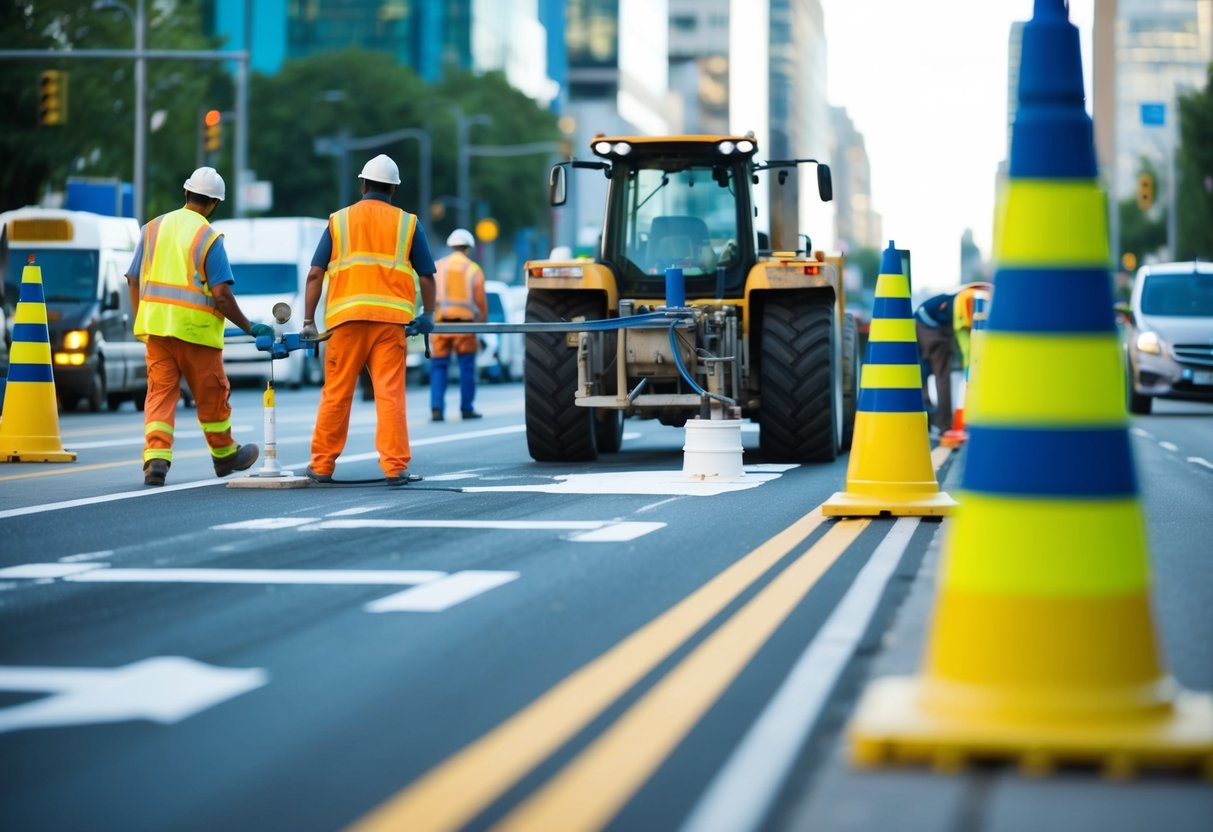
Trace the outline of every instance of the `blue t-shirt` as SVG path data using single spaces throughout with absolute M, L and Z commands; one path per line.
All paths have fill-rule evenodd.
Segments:
M 209 249 L 204 263 L 208 284 L 213 285 L 221 283 L 229 283 L 234 284 L 235 280 L 223 243 L 223 238 L 221 234 Z M 128 277 L 138 278 L 143 257 L 143 236 L 141 232 L 132 262 L 126 273 Z
M 419 275 L 432 275 L 437 271 L 422 224 L 417 222 L 409 258 L 414 271 Z M 332 257 L 332 240 L 330 230 L 326 227 L 319 241 L 311 262 L 312 266 L 325 270 Z M 363 195 L 362 199 L 376 199 L 390 203 L 389 195 L 372 192 Z

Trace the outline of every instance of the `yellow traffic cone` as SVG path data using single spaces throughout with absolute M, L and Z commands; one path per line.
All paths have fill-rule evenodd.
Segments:
M 34 264 L 32 256 L 23 271 L 19 299 L 15 312 L 9 370 L 0 425 L 0 462 L 74 462 L 77 454 L 64 450 L 60 437 L 45 302 L 40 268 Z
M 1019 107 L 1014 128 L 1009 180 L 997 215 L 995 247 L 997 298 L 982 345 L 980 373 L 970 393 L 970 425 L 960 507 L 944 541 L 939 590 L 920 676 L 879 679 L 866 689 L 848 730 L 852 756 L 860 765 L 914 759 L 952 770 L 971 758 L 1010 758 L 1030 773 L 1046 773 L 1062 762 L 1096 764 L 1111 776 L 1125 776 L 1142 767 L 1200 767 L 1213 778 L 1213 697 L 1181 691 L 1164 670 L 1157 647 L 1150 605 L 1147 544 L 1121 393 L 1123 362 L 1113 318 L 1105 197 L 1098 185 L 1090 119 L 1084 109 L 1078 34 L 1061 0 L 1036 0 L 1034 18 L 1024 28 Z M 1065 373 L 1041 372 L 1051 365 L 1065 365 Z
M 902 272 L 900 255 L 891 242 L 883 254 L 865 360 L 861 368 L 860 389 L 852 448 L 848 465 L 846 491 L 836 493 L 821 506 L 825 516 L 935 516 L 949 514 L 957 503 L 940 489 L 931 460 L 928 423 L 922 391 L 922 378 L 908 280 Z

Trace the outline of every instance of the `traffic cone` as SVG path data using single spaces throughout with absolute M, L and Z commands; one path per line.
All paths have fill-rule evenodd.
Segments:
M 77 454 L 64 450 L 60 436 L 45 302 L 40 268 L 34 264 L 32 254 L 29 264 L 24 267 L 18 303 L 15 309 L 9 370 L 0 426 L 0 462 L 74 462 Z
M 1023 30 L 1021 75 L 1008 182 L 997 215 L 994 252 L 998 303 L 993 305 L 969 407 L 970 425 L 960 507 L 943 545 L 939 588 L 925 656 L 918 677 L 879 679 L 866 689 L 848 730 L 852 759 L 861 764 L 920 759 L 951 770 L 974 758 L 1010 758 L 1029 773 L 1044 774 L 1062 763 L 1096 764 L 1110 776 L 1125 776 L 1143 767 L 1202 767 L 1213 778 L 1213 697 L 1182 691 L 1166 673 L 1158 651 L 1150 606 L 1147 542 L 1120 388 L 1123 362 L 1113 318 L 1105 197 L 1098 184 L 1090 118 L 1085 113 L 1078 34 L 1061 0 L 1036 0 L 1034 17 Z M 1042 371 L 1061 364 L 1067 372 Z
M 825 516 L 934 516 L 949 514 L 957 503 L 939 488 L 930 454 L 929 430 L 922 390 L 922 378 L 908 280 L 902 272 L 900 255 L 891 241 L 884 253 L 877 283 L 869 341 L 861 372 L 859 397 L 845 491 L 836 493 L 821 506 Z
M 972 368 L 977 361 L 979 333 L 985 326 L 985 294 L 975 291 L 973 301 L 974 305 L 972 331 L 970 336 L 969 361 L 964 370 L 960 391 L 958 406 L 955 411 L 951 428 L 942 434 L 939 444 L 944 447 L 959 448 L 968 438 L 964 417 L 965 400 L 970 382 Z

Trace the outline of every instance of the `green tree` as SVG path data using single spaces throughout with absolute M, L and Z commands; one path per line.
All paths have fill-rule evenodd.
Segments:
M 1177 195 L 1177 259 L 1187 260 L 1198 256 L 1206 258 L 1213 257 L 1213 66 L 1211 66 L 1204 89 L 1179 98 L 1180 126 L 1180 145 L 1177 161 L 1180 185 Z
M 0 153 L 9 162 L 0 169 L 0 210 L 37 203 L 47 190 L 62 190 L 69 176 L 113 177 L 133 181 L 134 60 L 130 59 L 57 59 L 49 53 L 45 61 L 0 61 L 0 106 L 7 115 L 5 129 L 0 132 Z M 230 87 L 230 81 L 216 62 L 148 60 L 147 65 L 147 111 L 157 129 L 148 132 L 146 213 L 150 216 L 180 204 L 182 183 L 195 164 L 199 113 L 212 86 Z M 118 49 L 134 47 L 130 19 L 115 10 L 94 10 L 90 4 L 71 0 L 43 0 L 0 5 L 0 42 L 12 49 Z M 215 49 L 218 43 L 202 35 L 200 1 L 161 0 L 147 5 L 146 45 L 152 49 Z M 59 69 L 69 73 L 68 121 L 61 127 L 38 127 L 38 76 L 45 69 Z

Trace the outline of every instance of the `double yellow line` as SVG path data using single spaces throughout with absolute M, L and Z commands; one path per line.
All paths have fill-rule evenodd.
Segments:
M 530 705 L 429 772 L 359 822 L 354 830 L 454 830 L 467 824 L 589 724 L 763 576 L 825 521 L 818 507 L 732 565 L 687 598 L 542 695 Z M 502 820 L 500 830 L 597 829 L 609 822 L 663 762 L 821 577 L 871 521 L 840 520 L 705 640 L 606 731 L 555 776 Z

